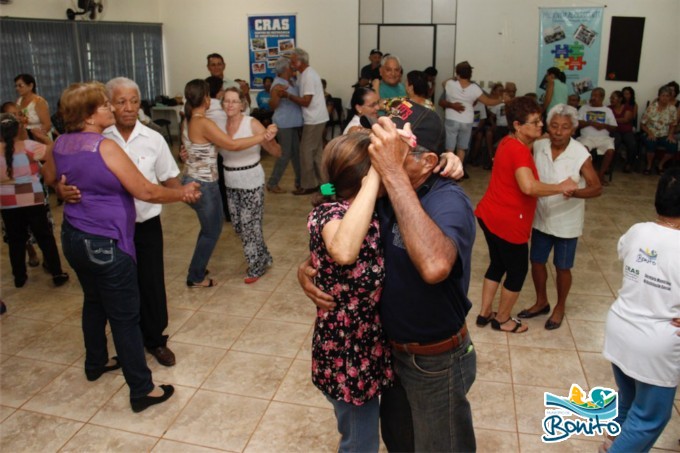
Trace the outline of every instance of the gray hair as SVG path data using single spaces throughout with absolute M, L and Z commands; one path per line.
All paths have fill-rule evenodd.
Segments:
M 290 67 L 290 61 L 288 58 L 282 57 L 277 60 L 275 66 L 275 70 L 277 75 L 281 75 L 284 71 Z
M 294 54 L 297 55 L 298 60 L 304 64 L 309 65 L 309 54 L 304 50 L 300 48 L 295 48 L 293 51 Z
M 549 124 L 551 120 L 554 116 L 561 116 L 568 117 L 571 121 L 573 127 L 577 128 L 579 123 L 578 118 L 578 114 L 577 110 L 573 107 L 565 104 L 558 104 L 551 108 L 547 116 L 547 123 Z
M 124 77 L 118 77 L 110 80 L 106 83 L 107 96 L 112 99 L 114 91 L 121 88 L 128 88 L 135 89 L 139 97 L 141 98 L 141 93 L 138 84 L 134 81 L 128 78 Z
M 658 96 L 660 96 L 662 94 L 667 94 L 672 97 L 673 97 L 674 90 L 675 89 L 670 86 L 667 85 L 660 87 L 658 91 Z
M 390 54 L 383 58 L 382 62 L 383 66 L 388 60 L 394 60 L 398 64 L 399 68 L 403 68 L 402 67 L 400 60 L 397 56 Z

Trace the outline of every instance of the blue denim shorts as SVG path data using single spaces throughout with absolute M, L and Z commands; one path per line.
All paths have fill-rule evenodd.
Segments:
M 453 120 L 447 119 L 445 120 L 446 140 L 446 150 L 466 150 L 468 149 L 471 137 L 473 123 L 463 123 Z
M 561 238 L 544 233 L 534 228 L 532 230 L 530 256 L 530 261 L 533 263 L 545 264 L 547 262 L 551 249 L 554 249 L 553 263 L 557 269 L 570 269 L 573 267 L 578 238 Z

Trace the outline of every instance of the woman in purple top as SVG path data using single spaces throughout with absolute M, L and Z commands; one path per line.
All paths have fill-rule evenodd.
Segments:
M 59 179 L 77 187 L 80 192 L 80 203 L 65 204 L 62 231 L 62 247 L 65 256 L 79 278 L 84 294 L 82 325 L 86 350 L 85 373 L 89 381 L 95 381 L 105 372 L 121 368 L 130 390 L 130 400 L 133 411 L 138 412 L 168 399 L 175 390 L 170 384 L 155 387 L 145 359 L 143 339 L 139 325 L 140 307 L 133 237 L 134 233 L 135 211 L 133 197 L 148 202 L 164 203 L 180 201 L 195 201 L 200 195 L 197 184 L 191 183 L 179 189 L 171 189 L 150 183 L 116 143 L 101 135 L 104 129 L 114 124 L 113 110 L 102 84 L 95 82 L 73 84 L 62 93 L 61 108 L 67 133 L 60 136 L 47 160 L 44 170 L 46 183 L 53 185 Z M 105 328 L 108 319 L 118 357 L 108 357 Z

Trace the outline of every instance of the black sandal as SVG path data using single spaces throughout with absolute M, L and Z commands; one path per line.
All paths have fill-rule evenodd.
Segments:
M 64 285 L 69 279 L 69 275 L 66 273 L 59 273 L 61 274 L 54 275 L 52 278 L 54 285 L 57 287 Z
M 476 323 L 476 325 L 480 327 L 484 327 L 487 325 L 495 318 L 496 312 L 492 312 L 488 317 L 485 317 L 481 315 L 481 314 L 477 316 Z
M 490 322 L 493 329 L 498 331 L 502 331 L 508 333 L 524 333 L 529 329 L 522 331 L 518 331 L 522 325 L 521 320 L 513 317 L 509 317 L 505 322 L 500 322 L 494 318 Z M 500 327 L 508 322 L 512 321 L 515 323 L 515 327 L 511 330 L 504 330 Z

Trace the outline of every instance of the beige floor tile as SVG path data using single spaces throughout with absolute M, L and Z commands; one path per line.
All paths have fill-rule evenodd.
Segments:
M 291 294 L 297 294 L 301 298 L 305 298 L 310 304 L 311 302 L 305 297 L 303 292 L 298 282 L 297 275 L 297 268 L 301 261 L 302 263 L 302 257 L 295 265 L 295 266 L 286 273 L 283 278 L 276 290 L 276 292 L 281 292 Z
M 56 451 L 66 443 L 83 425 L 82 423 L 62 418 L 18 410 L 3 422 L 0 426 L 1 433 L 0 440 L 0 451 L 7 452 L 41 452 Z
M 215 286 L 211 288 L 188 288 L 186 285 L 186 277 L 183 276 L 171 281 L 166 281 L 166 289 L 168 306 L 190 310 L 196 310 L 206 303 L 211 295 L 221 289 L 221 285 L 219 283 Z
M 332 407 L 323 395 L 313 384 L 311 378 L 311 360 L 295 360 L 289 370 L 274 398 L 275 401 L 307 405 L 324 408 Z
M 122 375 L 105 373 L 95 382 L 87 381 L 82 368 L 70 367 L 58 376 L 25 404 L 22 408 L 45 414 L 64 417 L 75 420 L 86 422 L 117 392 L 126 385 Z
M 589 387 L 601 386 L 618 389 L 614 380 L 611 362 L 605 359 L 600 352 L 579 352 L 580 361 L 583 367 Z
M 513 382 L 517 384 L 543 386 L 555 386 L 567 389 L 575 382 L 585 386 L 585 378 L 576 351 L 568 351 L 549 349 L 518 347 L 511 347 L 510 354 L 513 378 Z
M 139 413 L 134 413 L 130 407 L 129 394 L 129 388 L 124 386 L 98 411 L 89 423 L 95 425 L 156 437 L 161 437 L 169 427 L 197 390 L 187 387 L 175 386 L 175 392 L 171 398 L 161 404 L 152 406 Z
M 473 312 L 471 311 L 468 315 L 467 320 L 467 324 L 470 335 L 473 342 L 479 342 L 503 345 L 508 346 L 508 337 L 505 333 L 496 331 L 491 328 L 490 324 L 484 327 L 478 327 L 475 323 L 476 317 L 478 313 L 477 311 Z
M 550 392 L 557 395 L 567 395 L 570 387 L 541 387 L 514 384 L 514 393 L 516 409 L 516 414 L 518 433 L 543 434 L 542 421 L 545 415 L 544 396 L 544 392 Z
M 71 364 L 83 357 L 85 353 L 82 333 L 68 325 L 60 324 L 49 330 L 18 352 L 17 356 L 56 363 Z
M 13 357 L 0 365 L 0 404 L 12 407 L 18 408 L 66 369 L 67 365 L 49 363 L 17 357 Z
M 596 452 L 599 446 L 602 442 L 599 438 L 592 441 L 571 438 L 562 442 L 549 444 L 542 442 L 540 434 L 519 434 L 520 446 L 522 453 L 544 453 L 542 452 L 570 453 Z
M 568 320 L 572 321 L 576 320 L 597 321 L 604 322 L 611 306 L 614 300 L 613 296 L 602 296 L 575 294 L 570 294 L 567 299 L 566 307 L 566 315 Z
M 281 451 L 292 452 L 305 452 L 320 451 L 328 452 L 337 451 L 340 437 L 332 409 L 325 409 L 284 403 L 272 402 L 244 451 L 248 453 Z
M 579 351 L 596 352 L 601 352 L 603 348 L 605 329 L 605 323 L 599 321 L 573 320 L 567 319 L 568 324 L 572 331 L 576 346 Z
M 473 423 L 476 428 L 481 428 L 498 430 L 503 431 L 515 432 L 517 428 L 517 424 L 515 416 L 515 407 L 513 389 L 511 384 L 484 381 L 477 378 L 468 394 L 468 398 L 471 405 L 473 417 Z
M 234 284 L 225 284 L 221 290 L 212 295 L 209 299 L 200 309 L 201 312 L 221 313 L 238 316 L 247 317 L 252 317 L 259 311 L 271 294 L 269 291 L 265 291 L 254 289 L 250 285 L 240 284 L 238 286 Z
M 165 329 L 164 334 L 170 336 L 174 335 L 195 312 L 194 310 L 188 310 L 177 308 L 172 306 L 168 306 L 168 327 Z
M 599 275 L 595 275 L 575 270 L 572 272 L 573 278 L 572 285 L 570 293 L 579 294 L 593 295 L 614 297 L 619 287 L 612 288 L 606 280 Z
M 230 351 L 224 357 L 201 387 L 205 389 L 258 398 L 271 399 L 281 384 L 293 360 L 287 358 L 249 353 Z
M 168 383 L 197 388 L 201 385 L 223 357 L 225 353 L 224 349 L 208 347 L 177 342 L 172 339 L 166 345 L 175 353 L 176 359 L 176 365 L 169 367 L 163 366 L 153 357 L 147 354 L 147 361 L 150 369 L 152 370 L 154 381 L 161 383 Z
M 666 426 L 664 430 L 654 446 L 655 448 L 673 451 L 677 452 L 680 451 L 680 413 L 677 411 L 673 411 L 671 419 Z
M 246 276 L 245 267 L 243 268 L 243 272 L 233 276 L 225 281 L 225 284 L 232 285 L 243 285 L 249 288 L 262 291 L 271 291 L 275 289 L 289 270 L 289 268 L 278 268 L 276 264 L 275 264 L 262 276 L 254 283 L 247 285 L 242 281 Z
M 571 330 L 566 322 L 563 322 L 560 328 L 553 330 L 546 330 L 544 326 L 546 321 L 549 319 L 549 315 L 545 315 L 529 319 L 521 319 L 522 323 L 529 325 L 529 330 L 521 334 L 507 334 L 511 352 L 516 347 L 527 347 L 538 346 L 542 348 L 575 351 L 575 346 Z
M 51 328 L 53 324 L 41 321 L 37 321 L 23 318 L 11 315 L 3 315 L 0 325 L 0 349 L 3 354 L 15 354 L 35 340 L 45 332 Z
M 154 453 L 207 453 L 223 451 L 186 443 L 161 439 L 151 451 Z
M 311 327 L 300 324 L 288 323 L 254 319 L 247 327 L 232 347 L 232 350 L 294 358 Z
M 45 293 L 51 291 L 51 287 L 38 289 L 26 290 L 26 293 L 21 295 L 22 300 L 18 307 L 10 312 L 14 315 L 33 320 L 57 323 L 62 321 L 82 306 L 82 296 L 72 295 L 68 295 L 63 291 L 58 292 L 63 296 L 58 298 L 58 303 L 51 297 L 45 297 Z
M 293 293 L 286 293 L 274 291 L 255 317 L 257 319 L 292 322 L 298 323 L 306 325 L 310 325 L 316 320 L 316 307 L 306 296 Z
M 234 451 L 242 451 L 263 415 L 269 403 L 265 400 L 225 394 L 202 390 L 199 390 L 183 410 L 165 434 L 164 438 L 193 444 L 197 445 Z
M 478 381 L 481 380 L 508 383 L 512 382 L 509 351 L 507 345 L 480 342 L 476 341 L 474 343 L 477 354 L 477 372 L 476 376 Z
M 482 429 L 475 426 L 475 432 L 477 447 L 477 451 L 480 453 L 494 453 L 498 452 L 511 453 L 515 453 L 519 452 L 519 443 L 517 434 L 513 431 L 512 433 L 508 432 L 500 431 L 489 429 Z
M 11 407 L 2 405 L 0 405 L 0 423 L 15 412 L 16 408 Z M 1 427 L 0 431 L 2 431 Z
M 64 453 L 71 452 L 93 452 L 98 451 L 103 452 L 107 451 L 130 452 L 139 452 L 150 451 L 158 441 L 158 438 L 130 433 L 113 429 L 90 425 L 86 425 L 59 451 Z
M 196 312 L 173 336 L 173 340 L 179 342 L 221 348 L 225 349 L 231 347 L 234 342 L 249 322 L 249 318 L 238 317 L 220 313 Z

